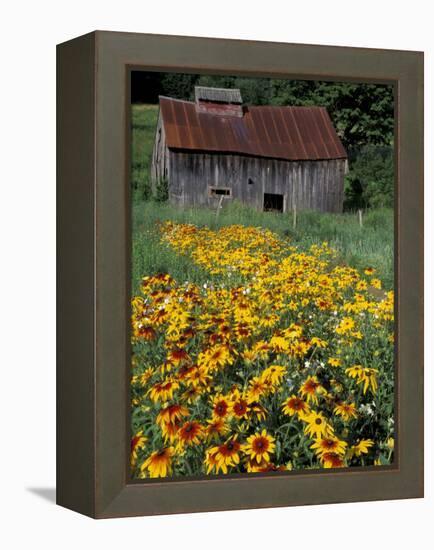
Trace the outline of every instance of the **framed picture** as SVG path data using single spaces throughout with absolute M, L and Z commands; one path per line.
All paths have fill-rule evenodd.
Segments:
M 58 240 L 57 503 L 95 518 L 423 497 L 423 53 L 413 52 L 105 32 L 98 31 L 58 45 Z

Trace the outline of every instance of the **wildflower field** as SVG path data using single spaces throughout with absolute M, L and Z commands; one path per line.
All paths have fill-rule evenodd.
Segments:
M 223 214 L 217 222 L 211 212 L 204 212 L 192 220 L 155 219 L 144 228 L 134 214 L 133 261 L 131 419 L 132 423 L 131 464 L 133 478 L 267 472 L 272 471 L 386 465 L 393 461 L 394 422 L 394 308 L 391 242 L 386 240 L 382 246 L 390 248 L 390 258 L 368 242 L 378 229 L 351 230 L 351 243 L 367 253 L 354 254 L 338 240 L 346 234 L 345 217 L 335 219 L 343 230 L 324 240 L 280 230 L 280 224 L 290 225 L 283 215 L 261 214 L 262 225 L 256 225 L 253 213 L 249 223 L 231 223 Z

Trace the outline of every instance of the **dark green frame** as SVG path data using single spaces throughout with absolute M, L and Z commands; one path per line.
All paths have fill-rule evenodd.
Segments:
M 404 498 L 423 497 L 423 53 L 413 52 L 137 34 L 97 31 L 57 46 L 58 149 L 58 244 L 57 503 L 95 518 Z M 396 125 L 396 163 L 395 262 L 397 323 L 396 384 L 398 442 L 395 462 L 391 467 L 263 474 L 253 475 L 131 482 L 128 475 L 129 419 L 129 307 L 130 288 L 129 105 L 129 73 L 134 68 L 297 78 L 391 83 L 395 85 Z

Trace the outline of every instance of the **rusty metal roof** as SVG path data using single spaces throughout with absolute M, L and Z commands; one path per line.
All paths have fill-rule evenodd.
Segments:
M 200 151 L 234 153 L 262 157 L 292 160 L 319 160 L 347 158 L 347 154 L 334 128 L 326 109 L 322 107 L 256 106 L 244 107 L 243 117 L 217 115 L 197 111 L 195 103 L 187 101 L 160 96 L 160 108 L 165 130 L 168 148 Z

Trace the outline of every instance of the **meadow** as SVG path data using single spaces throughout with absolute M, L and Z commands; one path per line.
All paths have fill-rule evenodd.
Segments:
M 250 473 L 304 469 L 389 465 L 393 460 L 394 438 L 394 379 L 393 212 L 389 209 L 365 210 L 361 227 L 357 213 L 329 214 L 299 211 L 295 228 L 292 215 L 257 211 L 228 200 L 220 210 L 174 207 L 152 195 L 149 183 L 149 165 L 157 110 L 146 105 L 133 109 L 132 299 L 131 470 L 134 478 Z
M 167 220 L 204 226 L 214 229 L 235 224 L 267 228 L 279 235 L 287 238 L 302 249 L 306 249 L 312 245 L 327 242 L 338 254 L 337 262 L 361 269 L 367 266 L 375 268 L 386 289 L 393 289 L 393 213 L 390 209 L 372 210 L 364 213 L 362 228 L 359 223 L 357 213 L 325 214 L 314 212 L 302 212 L 297 215 L 297 225 L 294 230 L 292 215 L 268 212 L 258 212 L 241 204 L 225 203 L 218 215 L 215 210 L 188 208 L 180 209 L 165 203 L 150 200 L 134 202 L 132 209 L 133 235 L 132 268 L 132 289 L 137 292 L 142 275 L 158 272 L 167 272 L 179 280 L 189 280 L 200 283 L 205 281 L 207 274 L 187 260 L 161 245 L 158 224 Z

